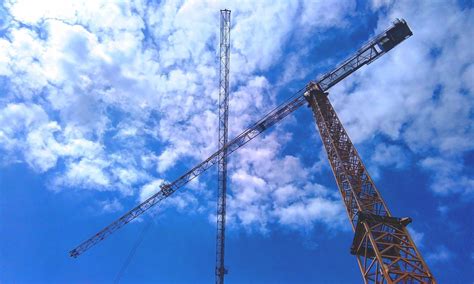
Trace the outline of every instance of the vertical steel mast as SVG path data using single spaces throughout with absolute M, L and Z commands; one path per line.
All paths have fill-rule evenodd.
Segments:
M 217 213 L 217 229 L 216 252 L 216 283 L 220 284 L 224 283 L 224 276 L 227 272 L 224 263 L 225 239 L 226 207 L 227 175 L 227 150 L 224 146 L 228 143 L 228 123 L 229 79 L 230 44 L 230 10 L 225 9 L 220 11 L 220 70 L 219 93 L 219 124 L 218 143 L 219 149 L 224 148 L 224 150 L 219 154 L 218 161 L 218 190 Z

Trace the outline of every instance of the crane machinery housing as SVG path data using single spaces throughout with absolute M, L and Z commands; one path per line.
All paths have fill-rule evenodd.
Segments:
M 325 149 L 354 233 L 354 237 L 350 251 L 357 259 L 364 283 L 437 283 L 416 246 L 406 227 L 411 222 L 410 218 L 401 218 L 393 216 L 386 205 L 331 104 L 328 98 L 328 90 L 342 80 L 363 66 L 369 64 L 411 36 L 412 32 L 404 20 L 396 20 L 394 24 L 362 46 L 357 52 L 332 70 L 295 93 L 292 97 L 271 111 L 240 134 L 228 142 L 215 153 L 172 182 L 161 185 L 159 191 L 143 202 L 69 252 L 71 257 L 77 257 L 85 251 L 145 212 L 160 201 L 166 198 L 212 166 L 218 163 L 223 155 L 228 156 L 267 129 L 281 120 L 304 104 L 309 104 L 316 122 Z

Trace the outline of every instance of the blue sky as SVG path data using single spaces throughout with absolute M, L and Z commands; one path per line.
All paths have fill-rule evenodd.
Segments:
M 1 283 L 111 283 L 147 222 L 152 223 L 120 283 L 208 283 L 214 281 L 216 169 L 212 169 L 149 212 L 74 260 L 66 253 L 157 190 L 162 181 L 171 181 L 216 150 L 217 142 L 218 54 L 219 9 L 231 8 L 231 93 L 229 126 L 231 138 L 307 83 L 332 68 L 372 36 L 388 27 L 395 18 L 405 18 L 415 35 L 389 53 L 332 88 L 329 97 L 394 216 L 414 218 L 409 230 L 439 283 L 466 283 L 474 281 L 473 203 L 474 191 L 474 53 L 471 42 L 474 37 L 473 7 L 469 1 L 298 1 L 211 1 L 40 1 L 3 1 L 0 6 L 0 279 Z M 361 283 L 357 261 L 349 252 L 353 235 L 309 108 L 303 107 L 230 157 L 226 258 L 228 283 Z

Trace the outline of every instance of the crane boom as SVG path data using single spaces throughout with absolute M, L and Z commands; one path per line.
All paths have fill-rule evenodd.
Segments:
M 70 257 L 76 257 L 107 237 L 145 212 L 159 202 L 172 194 L 193 179 L 201 174 L 219 161 L 219 157 L 224 153 L 228 156 L 267 129 L 278 122 L 307 102 L 304 96 L 305 87 L 294 94 L 294 96 L 268 113 L 261 119 L 259 120 L 206 159 L 172 182 L 167 184 L 162 184 L 159 191 L 112 223 L 91 237 L 69 252 Z M 319 89 L 324 92 L 363 66 L 372 62 L 413 34 L 404 20 L 397 20 L 392 26 L 372 39 L 361 47 L 357 52 L 339 65 L 334 70 L 323 75 L 320 79 L 312 83 L 317 85 Z

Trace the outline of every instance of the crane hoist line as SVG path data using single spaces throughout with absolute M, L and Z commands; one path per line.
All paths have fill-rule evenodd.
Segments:
M 404 20 L 396 20 L 392 26 L 365 44 L 353 55 L 316 81 L 312 81 L 286 101 L 271 111 L 239 135 L 227 143 L 220 143 L 220 149 L 208 158 L 174 181 L 160 185 L 160 191 L 150 197 L 117 220 L 69 252 L 71 257 L 76 257 L 145 212 L 160 201 L 166 198 L 190 181 L 217 163 L 224 161 L 226 157 L 307 102 L 311 108 L 332 170 L 353 230 L 355 232 L 350 252 L 355 255 L 365 283 L 437 283 L 417 248 L 406 227 L 412 221 L 409 217 L 400 218 L 392 216 L 331 104 L 328 98 L 327 90 L 363 66 L 372 62 L 412 35 L 410 28 Z M 223 283 L 223 276 L 226 271 L 223 260 L 225 218 L 221 220 L 222 230 L 218 230 L 218 239 L 217 248 L 223 250 L 217 252 L 216 283 Z M 226 125 L 226 107 L 224 103 L 222 121 Z M 229 51 L 225 41 L 225 48 L 220 50 Z M 228 71 L 228 64 L 221 70 Z M 221 215 L 225 217 L 225 210 L 221 210 Z M 221 83 L 223 77 L 228 82 L 224 71 Z M 220 56 L 227 61 L 226 56 Z

